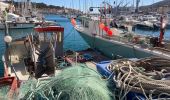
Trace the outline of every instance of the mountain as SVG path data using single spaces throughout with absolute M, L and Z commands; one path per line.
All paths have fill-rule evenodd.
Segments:
M 153 4 L 145 6 L 141 6 L 139 9 L 142 11 L 147 12 L 154 12 L 165 13 L 170 11 L 170 0 L 164 0 L 157 2 Z
M 156 7 L 169 6 L 170 6 L 170 0 L 162 0 L 164 1 L 157 2 L 149 6 Z
M 59 7 L 61 6 L 48 5 L 44 3 L 39 3 L 33 2 L 31 3 L 33 8 L 34 7 L 36 6 L 36 10 L 40 12 L 41 13 L 55 13 L 53 14 L 61 13 L 59 14 L 67 13 L 71 13 L 73 12 L 82 13 L 78 10 L 69 8 Z M 13 3 L 16 9 L 17 8 L 18 8 L 19 5 L 20 7 L 21 2 L 17 2 L 13 1 Z M 10 4 L 11 4 L 11 1 L 5 1 Z

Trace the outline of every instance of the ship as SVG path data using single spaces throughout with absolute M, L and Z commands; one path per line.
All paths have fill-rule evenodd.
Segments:
M 170 59 L 169 51 L 170 53 L 169 46 L 169 41 L 164 41 L 163 43 L 163 36 L 164 32 L 162 28 L 161 27 L 160 37 L 156 37 L 140 35 L 133 32 L 129 29 L 133 29 L 129 26 L 127 26 L 127 30 L 120 29 L 115 27 L 111 27 L 110 25 L 111 23 L 109 22 L 114 22 L 113 18 L 105 18 L 92 16 L 88 15 L 89 16 L 82 16 L 81 18 L 81 22 L 78 24 L 74 25 L 75 30 L 77 30 L 83 38 L 90 46 L 92 48 L 97 50 L 101 52 L 105 55 L 111 58 L 136 58 L 141 58 L 153 56 L 157 56 Z M 108 29 L 106 30 L 104 26 L 105 25 L 107 29 L 108 28 L 110 28 L 111 33 L 111 37 L 108 33 Z M 103 29 L 100 26 L 104 27 Z

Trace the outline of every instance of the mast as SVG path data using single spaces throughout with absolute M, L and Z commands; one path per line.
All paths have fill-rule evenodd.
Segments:
M 160 20 L 161 24 L 160 31 L 159 44 L 161 47 L 162 43 L 164 36 L 164 31 L 163 20 L 163 16 L 161 16 Z
M 87 1 L 85 0 L 85 13 L 87 16 Z
M 81 12 L 80 0 L 79 1 L 79 9 Z
M 139 9 L 139 6 L 140 0 L 136 0 L 136 8 L 135 12 L 138 13 Z

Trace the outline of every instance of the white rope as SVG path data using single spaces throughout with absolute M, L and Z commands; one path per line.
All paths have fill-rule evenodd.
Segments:
M 131 89 L 135 89 L 135 88 L 140 90 L 147 100 L 152 100 L 152 94 L 156 92 L 157 93 L 159 93 L 161 90 L 162 92 L 159 96 L 158 98 L 160 98 L 161 95 L 166 94 L 169 96 L 170 95 L 169 93 L 170 89 L 169 91 L 169 85 L 165 84 L 163 80 L 155 80 L 150 77 L 144 75 L 137 71 L 141 70 L 136 67 L 132 67 L 131 63 L 129 61 L 123 62 L 125 61 L 121 62 L 120 62 L 112 68 L 115 72 L 116 69 L 118 72 L 117 77 L 113 77 L 115 78 L 113 79 L 116 83 L 118 87 L 120 87 L 121 90 L 120 91 L 119 99 L 121 100 L 125 99 L 126 95 L 131 91 L 134 91 Z M 149 94 L 149 98 L 147 95 L 148 91 L 149 91 L 148 88 L 151 89 L 153 89 L 151 90 L 155 92 L 150 92 Z M 122 73 L 121 69 L 122 71 L 123 69 L 127 70 L 125 72 L 123 71 Z M 145 90 L 145 89 L 147 89 L 147 94 Z M 124 91 L 124 95 L 122 97 L 122 95 Z M 131 87 L 130 84 L 133 84 Z M 167 92 L 168 93 L 163 93 L 163 92 Z M 137 99 L 139 99 L 138 97 Z

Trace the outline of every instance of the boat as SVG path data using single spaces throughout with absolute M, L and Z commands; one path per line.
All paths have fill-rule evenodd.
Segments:
M 28 80 L 29 77 L 33 76 L 37 78 L 41 77 L 43 74 L 50 75 L 55 73 L 55 69 L 56 65 L 57 65 L 55 61 L 55 57 L 57 58 L 59 56 L 63 56 L 63 36 L 64 28 L 58 25 L 54 26 L 39 26 L 34 28 L 36 32 L 29 35 L 27 35 L 21 38 L 19 38 L 12 40 L 12 37 L 8 35 L 5 36 L 4 39 L 6 43 L 7 47 L 5 52 L 2 58 L 5 69 L 7 69 L 8 75 L 13 77 L 16 76 L 20 81 L 27 80 Z M 44 66 L 44 68 L 41 67 Z
M 33 22 L 27 21 L 25 17 L 20 17 L 20 16 L 13 13 L 8 13 L 7 16 L 6 23 L 8 24 L 8 28 L 11 29 L 20 29 L 33 28 L 35 25 Z M 0 29 L 5 29 L 5 26 L 3 22 L 1 22 L 0 25 Z
M 158 30 L 160 27 L 158 23 L 159 21 L 158 22 L 157 17 L 155 17 L 152 15 L 146 15 L 142 16 L 139 18 L 140 22 L 135 25 L 136 28 L 143 29 L 147 29 Z
M 167 20 L 167 24 L 166 28 L 169 29 L 170 29 L 170 11 L 169 13 L 168 11 L 166 16 L 168 21 Z
M 8 29 L 22 29 L 33 28 L 38 25 L 44 24 L 44 23 L 48 24 L 52 24 L 56 23 L 52 21 L 47 21 L 43 18 L 39 16 L 38 16 L 37 12 L 30 11 L 28 8 L 31 8 L 32 11 L 33 7 L 32 9 L 31 6 L 30 1 L 26 3 L 29 3 L 29 5 L 26 5 L 30 7 L 26 7 L 21 9 L 22 8 L 17 8 L 19 9 L 18 13 L 17 11 L 14 11 L 14 8 L 16 8 L 12 5 L 11 5 L 7 8 L 6 9 L 2 9 L 1 13 L 2 13 L 0 20 L 0 28 L 1 30 L 5 29 L 5 25 L 4 20 L 5 20 L 8 27 Z M 15 13 L 17 12 L 17 14 Z
M 91 48 L 96 49 L 103 53 L 105 55 L 111 58 L 117 58 L 121 57 L 126 58 L 142 58 L 152 56 L 158 56 L 166 58 L 170 58 L 169 51 L 169 43 L 168 41 L 164 42 L 164 46 L 162 47 L 158 46 L 159 44 L 159 37 L 155 37 L 140 35 L 135 33 L 131 31 L 123 30 L 114 27 L 110 27 L 110 31 L 109 35 L 108 33 L 110 23 L 108 22 L 113 20 L 108 18 L 104 18 L 102 19 L 98 17 L 94 17 L 89 15 L 90 16 L 83 16 L 80 23 L 76 24 L 73 20 L 72 24 L 73 23 L 75 30 L 77 30 L 83 38 L 91 47 Z M 101 26 L 107 28 L 107 32 L 103 27 L 103 29 L 99 27 Z M 128 26 L 126 27 L 129 29 L 130 29 Z M 111 37 L 110 35 L 111 32 Z M 162 42 L 162 37 L 161 40 Z
M 8 76 L 15 77 L 17 81 L 21 82 L 18 88 L 19 88 L 19 94 L 15 95 L 16 98 L 23 99 L 29 98 L 38 100 L 36 99 L 44 98 L 44 96 L 40 95 L 36 95 L 36 93 L 40 94 L 42 93 L 38 92 L 34 92 L 40 89 L 40 91 L 45 93 L 46 89 L 44 87 L 46 82 L 49 86 L 46 88 L 50 87 L 51 91 L 61 90 L 57 88 L 56 89 L 57 84 L 59 85 L 58 81 L 62 84 L 69 84 L 61 88 L 65 89 L 64 90 L 68 89 L 72 90 L 72 89 L 76 90 L 81 91 L 85 89 L 85 92 L 82 93 L 78 92 L 74 92 L 78 95 L 72 95 L 73 91 L 70 91 L 70 96 L 74 98 L 74 97 L 78 98 L 75 100 L 78 100 L 83 97 L 84 93 L 90 93 L 86 90 L 88 89 L 93 91 L 95 93 L 91 92 L 93 96 L 98 90 L 98 89 L 94 89 L 94 88 L 98 88 L 98 86 L 94 87 L 94 84 L 90 84 L 88 81 L 89 80 L 93 82 L 94 77 L 89 78 L 90 74 L 91 76 L 95 76 L 90 73 L 95 72 L 93 73 L 99 76 L 95 78 L 102 80 L 98 82 L 94 81 L 98 84 L 101 84 L 101 82 L 106 82 L 100 78 L 100 75 L 94 71 L 95 70 L 90 69 L 95 67 L 93 66 L 89 69 L 87 66 L 80 64 L 82 65 L 73 65 L 77 67 L 70 67 L 69 69 L 65 69 L 61 70 L 63 66 L 59 66 L 61 62 L 61 65 L 65 64 L 65 58 L 62 62 L 60 58 L 64 58 L 63 54 L 63 36 L 64 28 L 60 26 L 39 26 L 34 28 L 36 32 L 25 36 L 26 37 L 19 38 L 12 40 L 11 36 L 7 35 L 4 38 L 5 42 L 7 46 L 6 50 L 3 56 L 3 59 L 4 67 L 6 70 L 5 74 Z M 89 49 L 90 50 L 80 52 L 86 60 L 90 62 L 91 61 L 93 57 L 89 55 L 93 54 L 97 57 L 99 57 L 99 55 L 94 53 Z M 60 92 L 59 91 L 56 95 L 55 93 L 48 90 L 47 91 L 53 95 L 49 96 L 46 96 L 46 98 L 55 98 L 57 95 L 59 99 L 67 98 L 68 94 L 59 96 Z M 68 57 L 75 54 L 70 51 L 67 53 Z M 78 85 L 79 83 L 82 88 L 82 84 L 86 87 L 80 90 Z M 103 96 L 102 94 L 100 98 L 98 95 L 99 99 L 103 100 Z M 95 59 L 96 61 L 101 60 L 102 56 L 101 54 L 101 58 Z M 104 94 L 109 95 L 109 91 L 108 93 L 104 91 Z M 99 91 L 103 85 L 99 85 Z M 69 82 L 74 81 L 73 83 L 74 85 L 70 84 L 71 83 Z M 93 97 L 87 95 L 89 99 Z M 82 80 L 82 75 L 84 76 L 83 81 Z M 31 86 L 35 86 L 33 85 L 37 84 L 34 88 Z M 107 85 L 106 86 L 105 84 L 106 88 L 103 89 L 109 90 L 110 89 L 106 89 Z M 35 94 L 33 97 L 32 93 Z M 42 86 L 43 88 L 38 88 Z M 77 80 L 81 80 L 82 81 L 77 81 Z M 91 90 L 91 85 L 92 85 L 92 89 Z M 113 100 L 111 99 L 106 99 L 109 100 Z M 61 79 L 60 81 L 60 77 L 61 75 Z M 65 77 L 67 78 L 63 78 L 63 76 Z M 85 84 L 83 83 L 87 83 L 87 85 Z M 31 93 L 29 90 L 33 92 Z M 100 92 L 97 93 L 101 94 Z M 89 53 L 91 54 L 86 54 Z M 62 74 L 64 73 L 65 75 Z M 51 83 L 53 84 L 48 84 Z
M 25 16 L 16 14 L 14 13 L 14 9 L 15 9 L 14 5 L 1 2 L 0 2 L 2 6 L 2 8 L 3 8 L 3 4 L 5 8 L 6 7 L 6 8 L 2 9 L 1 9 L 0 13 L 1 11 L 1 18 L 0 25 L 0 29 L 5 29 L 5 25 L 4 20 L 6 21 L 6 24 L 8 24 L 8 28 L 11 29 L 19 29 L 32 28 L 36 25 L 35 24 L 27 19 Z M 7 8 L 6 4 L 7 5 L 9 6 Z
M 158 31 L 159 27 L 157 24 L 152 23 L 148 21 L 142 21 L 144 22 L 137 23 L 135 26 L 136 28 L 141 29 L 151 29 L 156 30 L 157 29 Z

